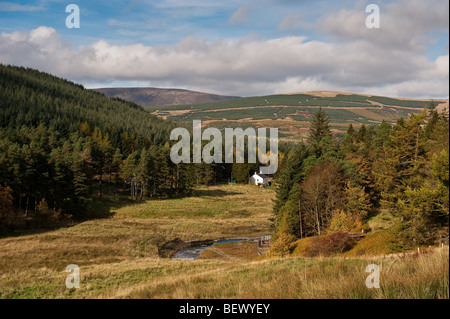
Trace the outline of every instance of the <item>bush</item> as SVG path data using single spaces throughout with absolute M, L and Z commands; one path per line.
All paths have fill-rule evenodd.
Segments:
M 307 257 L 326 256 L 330 256 L 335 254 L 339 254 L 347 251 L 351 249 L 355 244 L 355 240 L 347 233 L 334 233 L 330 235 L 314 237 L 311 243 L 306 249 L 306 253 Z
M 307 257 L 307 252 L 309 248 L 312 244 L 316 237 L 307 237 L 302 239 L 298 240 L 292 244 L 291 245 L 292 255 L 295 256 Z
M 283 257 L 289 255 L 291 252 L 291 244 L 295 239 L 296 238 L 292 235 L 284 233 L 281 233 L 271 244 L 270 254 L 276 256 Z
M 402 251 L 402 249 L 399 245 L 398 238 L 390 232 L 386 231 L 379 231 L 368 235 L 364 238 L 359 241 L 351 250 L 345 253 L 345 255 L 350 257 L 367 256 L 375 256 L 384 255 L 397 252 Z

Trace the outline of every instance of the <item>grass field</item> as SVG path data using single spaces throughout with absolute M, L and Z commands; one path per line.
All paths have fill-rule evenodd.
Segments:
M 72 226 L 51 231 L 0 238 L 0 298 L 448 298 L 448 248 L 435 249 L 424 255 L 399 255 L 388 257 L 347 257 L 313 258 L 293 257 L 281 259 L 256 257 L 255 242 L 230 243 L 214 246 L 204 251 L 197 261 L 183 261 L 158 257 L 158 247 L 172 239 L 214 239 L 271 234 L 272 201 L 275 194 L 274 190 L 242 185 L 223 185 L 197 189 L 191 198 L 147 201 L 135 204 L 123 204 L 111 210 L 111 217 L 82 222 Z M 381 271 L 381 289 L 368 289 L 365 285 L 365 267 L 371 263 L 379 264 Z M 80 289 L 68 289 L 65 285 L 66 274 L 65 269 L 70 263 L 80 266 Z
M 168 260 L 159 260 L 157 247 L 168 241 L 178 238 L 189 240 L 217 239 L 230 237 L 267 235 L 272 231 L 270 221 L 274 191 L 246 185 L 225 185 L 196 189 L 193 196 L 179 199 L 157 200 L 127 205 L 112 209 L 110 218 L 99 219 L 82 222 L 71 227 L 63 228 L 54 231 L 10 237 L 0 239 L 0 297 L 61 297 L 66 295 L 64 282 L 59 279 L 68 275 L 64 272 L 66 265 L 75 264 L 82 269 L 105 269 L 106 273 L 116 266 L 128 273 L 134 273 L 134 267 L 168 264 L 167 270 L 181 266 Z M 80 289 L 75 296 L 100 296 L 104 290 L 100 288 L 93 291 Z M 123 287 L 119 280 L 118 286 Z M 130 278 L 131 285 L 134 279 Z

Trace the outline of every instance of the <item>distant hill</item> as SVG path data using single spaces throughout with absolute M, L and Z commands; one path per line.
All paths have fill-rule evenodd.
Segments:
M 357 128 L 362 125 L 377 125 L 384 121 L 394 123 L 400 118 L 408 118 L 414 113 L 419 113 L 425 108 L 430 106 L 431 100 L 427 99 L 413 99 L 397 98 L 341 92 L 323 91 L 308 92 L 249 97 L 201 104 L 193 104 L 145 107 L 151 112 L 161 118 L 184 122 L 189 122 L 195 119 L 201 119 L 205 125 L 221 128 L 226 127 L 244 127 L 248 126 L 259 127 L 276 127 L 280 129 L 280 137 L 297 141 L 306 135 L 312 115 L 321 107 L 329 116 L 332 130 L 337 134 L 344 133 L 351 123 Z M 437 111 L 448 111 L 448 100 L 434 99 Z
M 179 89 L 144 88 L 100 88 L 92 90 L 102 93 L 108 97 L 116 97 L 139 104 L 143 106 L 160 106 L 171 105 L 194 104 L 211 103 L 209 102 L 223 101 L 238 98 L 233 96 L 225 96 L 199 92 Z

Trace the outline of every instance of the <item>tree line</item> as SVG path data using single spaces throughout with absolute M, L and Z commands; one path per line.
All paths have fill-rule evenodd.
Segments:
M 229 174 L 232 169 L 219 165 L 202 165 L 172 164 L 169 154 L 171 145 L 169 135 L 175 124 L 152 115 L 136 104 L 117 99 L 110 99 L 99 93 L 88 90 L 79 85 L 36 70 L 0 64 L 0 225 L 3 229 L 12 228 L 24 221 L 42 218 L 48 215 L 87 216 L 87 203 L 95 196 L 102 196 L 105 191 L 105 182 L 114 186 L 107 189 L 116 193 L 121 188 L 128 188 L 130 198 L 134 200 L 184 195 L 189 195 L 194 185 L 213 183 Z
M 85 89 L 80 85 L 33 69 L 0 64 L 0 231 L 27 226 L 28 221 L 33 228 L 34 221 L 44 221 L 51 226 L 60 217 L 89 217 L 93 212 L 88 209 L 92 199 L 106 194 L 116 196 L 121 189 L 131 200 L 140 200 L 190 195 L 194 186 L 214 184 L 234 179 L 247 184 L 249 176 L 258 169 L 259 163 L 207 164 L 173 164 L 170 159 L 170 148 L 175 141 L 169 141 L 170 131 L 180 124 L 158 118 L 146 111 L 140 105 L 115 98 L 108 98 L 97 92 Z
M 93 197 L 102 196 L 105 191 L 116 193 L 123 188 L 127 190 L 129 198 L 139 200 L 189 195 L 195 185 L 206 185 L 234 179 L 242 183 L 248 183 L 248 177 L 258 170 L 259 163 L 209 164 L 175 164 L 171 162 L 169 154 L 172 143 L 168 138 L 175 124 L 152 115 L 136 104 L 117 99 L 110 99 L 99 93 L 88 90 L 79 85 L 36 70 L 0 65 L 0 227 L 4 230 L 15 227 L 27 220 L 48 219 L 53 216 L 85 216 L 90 213 L 87 208 Z M 395 125 L 384 122 L 377 126 L 361 126 L 357 131 L 351 124 L 343 140 L 338 140 L 332 136 L 327 115 L 319 109 L 311 123 L 308 144 L 280 145 L 280 169 L 275 176 L 279 186 L 274 207 L 277 232 L 274 238 L 283 237 L 288 241 L 335 231 L 359 231 L 367 229 L 366 220 L 376 210 L 387 209 L 397 222 L 395 231 L 409 244 L 432 243 L 439 237 L 448 237 L 448 114 L 438 114 L 431 105 L 428 110 L 407 120 L 400 119 Z
M 337 232 L 366 232 L 370 230 L 366 222 L 370 216 L 382 210 L 387 211 L 395 222 L 391 230 L 405 247 L 423 244 L 432 244 L 448 237 L 449 209 L 449 131 L 448 113 L 439 115 L 432 102 L 430 107 L 419 114 L 413 114 L 408 120 L 400 119 L 395 125 L 383 121 L 379 126 L 362 126 L 357 130 L 351 124 L 342 140 L 337 140 L 332 137 L 327 114 L 320 109 L 314 116 L 310 126 L 308 143 L 300 143 L 292 147 L 283 163 L 279 176 L 279 185 L 274 206 L 276 233 L 274 237 L 282 247 L 298 239 Z

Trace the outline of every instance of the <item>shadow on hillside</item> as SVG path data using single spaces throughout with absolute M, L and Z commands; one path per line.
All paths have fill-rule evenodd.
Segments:
M 0 228 L 0 238 L 17 237 L 27 235 L 40 234 L 64 228 L 69 228 L 90 220 L 108 219 L 115 216 L 114 210 L 137 203 L 136 201 L 133 201 L 123 194 L 117 196 L 109 195 L 105 195 L 101 197 L 97 196 L 93 196 L 86 206 L 86 211 L 81 214 L 70 215 L 66 214 L 44 215 L 32 216 L 24 217 L 14 223 L 10 224 L 9 228 Z
M 370 210 L 365 218 L 365 220 L 366 222 L 372 219 L 381 214 L 381 212 L 379 208 L 375 208 Z
M 128 189 L 121 189 L 120 191 L 107 193 L 102 196 L 93 196 L 87 204 L 85 211 L 81 214 L 67 215 L 63 214 L 57 217 L 53 216 L 39 216 L 35 217 L 31 216 L 22 218 L 19 222 L 12 224 L 7 228 L 0 227 L 0 238 L 16 237 L 20 236 L 44 233 L 64 228 L 72 227 L 84 222 L 92 220 L 108 219 L 115 216 L 114 211 L 126 206 L 142 203 L 149 199 L 139 200 L 131 200 Z M 232 191 L 227 191 L 219 189 L 194 189 L 191 195 L 186 195 L 174 197 L 163 197 L 166 199 L 193 197 L 222 197 L 242 194 L 240 192 Z
M 219 189 L 195 189 L 197 190 L 193 190 L 192 195 L 189 197 L 222 197 L 226 196 L 239 195 L 243 193 L 232 191 L 227 191 Z

